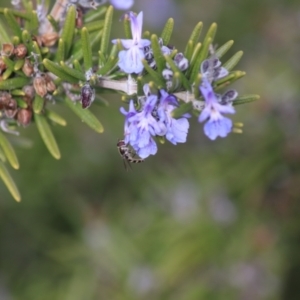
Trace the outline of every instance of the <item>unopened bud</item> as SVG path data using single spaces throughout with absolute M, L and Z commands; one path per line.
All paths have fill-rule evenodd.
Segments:
M 23 73 L 28 77 L 32 76 L 32 75 L 34 72 L 34 67 L 31 62 L 28 58 L 26 58 L 24 64 L 22 68 Z
M 91 87 L 89 83 L 87 83 L 82 87 L 81 92 L 81 98 L 82 108 L 88 108 L 94 100 L 95 98 L 95 90 Z
M 1 54 L 9 57 L 13 54 L 14 47 L 13 44 L 9 43 L 3 43 L 2 47 Z
M 22 59 L 23 58 L 27 55 L 27 49 L 25 45 L 24 44 L 20 44 L 16 46 L 14 50 L 14 55 L 18 58 Z
M 189 62 L 188 62 L 187 58 L 184 57 L 183 53 L 177 53 L 174 58 L 174 61 L 178 67 L 181 71 L 185 71 L 188 67 L 189 66 Z
M 33 99 L 35 94 L 35 91 L 33 86 L 31 85 L 27 85 L 22 88 L 22 89 L 25 94 L 25 96 L 30 97 L 28 98 Z
M 32 117 L 32 110 L 28 109 L 20 109 L 17 114 L 17 120 L 20 125 L 25 126 L 29 125 L 31 121 Z
M 77 14 L 75 24 L 76 28 L 81 28 L 83 25 L 83 12 L 81 8 L 77 7 Z
M 56 89 L 56 87 L 53 80 L 50 76 L 50 75 L 46 73 L 44 77 L 46 83 L 46 87 L 47 91 L 51 93 L 55 91 Z
M 47 47 L 50 47 L 54 45 L 58 39 L 59 36 L 58 33 L 54 32 L 50 33 L 47 33 L 40 36 L 40 39 L 43 45 Z
M 1 110 L 6 107 L 6 106 L 11 98 L 12 98 L 10 94 L 6 92 L 2 92 L 1 94 L 0 92 L 0 110 Z
M 162 71 L 162 75 L 164 79 L 170 81 L 168 80 L 172 80 L 173 76 L 173 71 L 169 69 L 165 69 Z
M 12 118 L 16 115 L 17 111 L 17 103 L 14 99 L 10 99 L 5 106 L 5 110 L 4 111 L 7 118 Z
M 35 91 L 39 96 L 44 97 L 47 93 L 46 81 L 44 77 L 35 77 L 33 81 L 33 84 Z

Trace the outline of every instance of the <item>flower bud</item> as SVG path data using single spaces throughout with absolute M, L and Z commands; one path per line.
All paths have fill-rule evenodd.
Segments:
M 13 44 L 9 43 L 3 43 L 2 47 L 1 54 L 9 57 L 13 54 L 14 47 Z
M 17 114 L 17 120 L 20 125 L 25 126 L 29 125 L 31 121 L 32 117 L 32 110 L 28 109 L 20 109 Z
M 162 75 L 164 79 L 170 81 L 168 80 L 172 80 L 173 76 L 173 71 L 169 69 L 165 69 L 162 71 Z
M 89 83 L 87 83 L 82 87 L 81 92 L 81 98 L 82 108 L 88 108 L 94 100 L 95 98 L 95 90 L 91 87 Z
M 46 81 L 44 77 L 35 77 L 33 81 L 33 84 L 35 91 L 39 96 L 44 97 L 47 93 Z
M 47 91 L 51 93 L 55 91 L 56 89 L 56 85 L 55 85 L 53 80 L 47 72 L 44 77 L 46 84 Z
M 188 62 L 187 58 L 184 57 L 183 53 L 177 53 L 174 58 L 174 61 L 175 63 L 181 71 L 185 71 L 188 67 L 189 66 L 189 62 Z
M 26 96 L 31 99 L 33 99 L 35 95 L 35 91 L 33 86 L 31 85 L 27 85 L 22 88 L 22 89 L 25 94 L 25 96 Z
M 57 41 L 59 36 L 56 32 L 51 32 L 53 33 L 47 33 L 40 36 L 40 40 L 44 46 L 49 47 L 53 46 Z
M 32 75 L 34 72 L 34 67 L 31 62 L 27 57 L 25 60 L 25 62 L 22 68 L 23 73 L 28 77 L 32 76 Z
M 4 111 L 7 118 L 12 118 L 16 115 L 17 111 L 17 102 L 13 99 L 11 99 L 6 103 Z
M 25 45 L 24 44 L 20 44 L 16 46 L 14 50 L 14 55 L 18 58 L 22 59 L 23 58 L 27 55 L 27 49 Z
M 1 94 L 0 92 L 0 110 L 1 110 L 6 107 L 7 104 L 11 98 L 12 98 L 10 94 L 6 92 L 2 92 Z

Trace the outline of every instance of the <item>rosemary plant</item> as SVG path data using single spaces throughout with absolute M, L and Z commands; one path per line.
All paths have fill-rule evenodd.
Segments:
M 125 116 L 124 135 L 118 142 L 118 149 L 125 163 L 144 161 L 148 156 L 156 154 L 157 150 L 156 142 L 168 141 L 174 144 L 186 142 L 189 125 L 189 118 L 193 115 L 197 116 L 200 123 L 205 121 L 204 132 L 207 137 L 213 140 L 219 137 L 225 137 L 231 132 L 241 132 L 242 123 L 234 123 L 222 114 L 235 114 L 235 106 L 256 100 L 259 96 L 250 94 L 239 96 L 235 90 L 228 90 L 228 86 L 245 75 L 244 71 L 234 70 L 242 56 L 242 51 L 237 52 L 223 64 L 220 59 L 234 45 L 232 40 L 217 48 L 213 46 L 218 25 L 212 23 L 201 42 L 199 41 L 203 25 L 200 21 L 196 25 L 189 38 L 183 52 L 170 45 L 174 24 L 173 18 L 168 19 L 162 31 L 154 35 L 147 31 L 142 33 L 143 13 L 127 12 L 123 19 L 126 39 L 111 40 L 110 35 L 113 19 L 114 7 L 100 4 L 93 0 L 58 0 L 52 8 L 44 1 L 40 1 L 35 8 L 31 1 L 23 1 L 13 0 L 11 8 L 1 8 L 0 41 L 1 45 L 0 68 L 0 176 L 15 200 L 20 201 L 21 196 L 5 165 L 6 161 L 15 169 L 19 169 L 19 162 L 9 139 L 9 135 L 18 135 L 18 126 L 28 126 L 35 123 L 40 135 L 51 155 L 56 159 L 61 159 L 60 151 L 51 129 L 51 124 L 67 125 L 65 119 L 51 109 L 51 103 L 64 104 L 92 129 L 99 133 L 103 132 L 103 127 L 99 120 L 89 109 L 93 101 L 107 103 L 101 94 L 105 89 L 120 94 L 121 100 L 129 105 L 128 110 L 122 107 L 120 111 Z M 133 1 L 110 1 L 117 8 L 128 9 Z

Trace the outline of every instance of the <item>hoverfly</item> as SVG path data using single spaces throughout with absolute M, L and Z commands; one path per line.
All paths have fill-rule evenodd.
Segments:
M 118 139 L 117 147 L 120 155 L 123 159 L 125 169 L 128 170 L 128 165 L 131 169 L 131 167 L 130 163 L 140 163 L 144 161 L 144 159 L 138 158 L 135 157 L 136 154 L 134 150 L 130 149 L 124 140 L 120 139 L 119 141 Z

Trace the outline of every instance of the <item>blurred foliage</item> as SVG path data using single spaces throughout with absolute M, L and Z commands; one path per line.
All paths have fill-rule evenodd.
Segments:
M 217 40 L 221 42 L 235 38 L 234 51 L 243 49 L 245 53 L 240 65 L 247 73 L 247 80 L 236 83 L 239 91 L 251 90 L 261 95 L 261 100 L 253 104 L 240 106 L 234 121 L 242 121 L 245 125 L 243 135 L 232 134 L 227 138 L 212 142 L 206 139 L 196 121 L 185 145 L 160 147 L 158 154 L 128 172 L 124 170 L 115 145 L 122 132 L 123 119 L 118 110 L 119 100 L 113 97 L 109 109 L 93 107 L 93 112 L 100 117 L 107 130 L 101 137 L 83 126 L 66 110 L 68 128 L 53 128 L 61 149 L 62 158 L 59 163 L 48 155 L 34 127 L 22 131 L 23 144 L 27 149 L 17 150 L 22 169 L 13 175 L 23 195 L 22 203 L 14 203 L 4 185 L 0 187 L 0 299 L 40 300 L 123 299 L 217 299 L 300 299 L 298 280 L 300 273 L 300 233 L 299 202 L 300 171 L 299 103 L 300 43 L 297 1 L 211 1 L 169 1 L 170 11 L 175 12 L 175 43 L 186 42 L 187 35 L 199 19 L 206 24 L 216 21 L 219 26 Z M 143 10 L 150 27 L 152 19 L 147 19 L 148 1 L 137 1 L 134 11 Z M 35 147 L 28 142 L 29 136 Z M 160 11 L 156 9 L 158 19 Z

